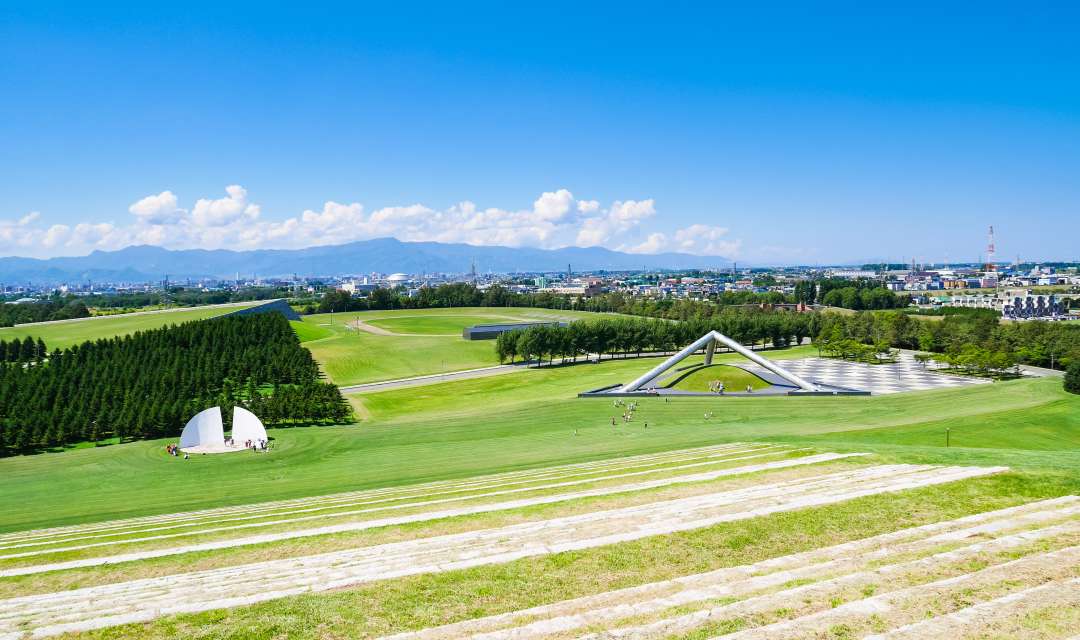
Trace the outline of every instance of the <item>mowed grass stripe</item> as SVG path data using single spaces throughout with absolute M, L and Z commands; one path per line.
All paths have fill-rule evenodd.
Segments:
M 1027 528 L 990 538 L 978 527 L 962 530 L 970 533 L 947 551 L 936 551 L 940 544 L 933 536 L 912 541 L 896 549 L 879 549 L 868 557 L 853 553 L 851 549 L 832 548 L 798 559 L 802 562 L 778 571 L 769 561 L 674 580 L 511 614 L 393 636 L 393 640 L 439 640 L 468 637 L 490 640 L 530 640 L 555 637 L 569 637 L 590 629 L 603 628 L 604 634 L 588 637 L 653 638 L 689 634 L 704 626 L 715 625 L 719 620 L 738 621 L 771 614 L 795 601 L 813 612 L 822 603 L 835 602 L 841 595 L 881 590 L 880 583 L 897 589 L 913 576 L 918 579 L 948 570 L 954 572 L 991 557 L 1002 559 L 1075 545 L 1080 539 L 1080 519 L 1075 508 L 1068 517 L 1058 516 L 1056 525 Z M 913 553 L 920 554 L 914 559 L 906 559 Z M 818 562 L 805 562 L 812 556 Z
M 1068 496 L 892 532 L 850 542 L 700 574 L 686 576 L 517 611 L 391 636 L 391 640 L 448 640 L 452 638 L 481 637 L 491 640 L 508 637 L 518 640 L 546 637 L 555 632 L 567 633 L 593 626 L 612 628 L 619 619 L 643 616 L 694 603 L 749 594 L 812 578 L 820 580 L 850 572 L 871 570 L 881 566 L 924 559 L 944 547 L 950 552 L 962 549 L 981 551 L 989 544 L 1012 546 L 1028 543 L 1040 538 L 1080 530 L 1080 497 Z M 688 618 L 688 622 L 710 618 L 714 612 L 700 609 Z M 667 627 L 655 631 L 671 632 L 677 624 L 669 622 Z M 688 624 L 677 630 L 683 631 L 696 625 Z M 796 596 L 784 590 L 787 598 Z
M 1055 627 L 1061 634 L 1069 633 L 1080 625 L 1080 577 L 1064 581 L 1054 581 L 977 604 L 949 614 L 909 624 L 886 633 L 868 636 L 865 640 L 922 640 L 926 638 L 949 638 L 953 640 L 992 637 L 1019 637 L 1049 629 L 1052 634 Z M 1074 636 L 1069 640 L 1079 640 L 1080 636 Z
M 150 540 L 160 540 L 225 531 L 270 527 L 286 524 L 299 524 L 313 520 L 357 516 L 389 510 L 409 510 L 442 504 L 489 499 L 515 493 L 558 493 L 559 489 L 586 484 L 608 485 L 619 479 L 643 475 L 667 476 L 672 473 L 705 466 L 726 468 L 736 463 L 755 458 L 781 456 L 795 456 L 805 453 L 805 449 L 777 449 L 765 447 L 756 449 L 736 449 L 728 452 L 745 454 L 722 456 L 715 454 L 711 460 L 582 479 L 483 492 L 442 492 L 458 494 L 450 497 L 412 502 L 401 502 L 406 499 L 398 496 L 381 499 L 311 507 L 281 512 L 263 513 L 193 523 L 185 521 L 180 523 L 113 533 L 103 533 L 60 540 L 26 543 L 8 548 L 17 550 L 29 547 L 39 547 L 29 551 L 18 551 L 0 556 L 0 564 L 6 560 L 52 554 L 79 549 L 85 549 Z M 741 471 L 726 470 L 710 477 L 718 477 L 812 463 L 824 460 L 799 459 L 793 463 L 759 464 Z M 85 540 L 107 538 L 111 540 L 81 544 L 74 546 L 39 548 L 44 545 L 58 545 Z M 387 503 L 395 503 L 358 509 L 349 507 Z M 854 457 L 848 454 L 827 458 L 837 460 Z M 145 535 L 160 531 L 175 531 L 170 534 Z M 654 486 L 679 483 L 675 482 L 660 482 Z M 688 479 L 681 482 L 699 482 L 701 479 Z M 231 522 L 247 522 L 244 524 L 226 525 Z M 590 495 L 606 495 L 602 492 Z
M 781 450 L 782 445 L 732 443 L 714 446 L 605 460 L 482 476 L 472 478 L 333 494 L 288 500 L 144 517 L 6 534 L 0 537 L 7 549 L 41 539 L 171 522 L 266 512 L 273 512 L 311 505 L 381 498 L 392 499 L 434 495 L 543 481 L 553 477 L 571 477 L 606 474 L 619 470 L 652 467 L 662 468 L 673 463 L 696 460 L 721 460 L 735 452 L 751 450 Z
M 1074 520 L 1068 524 L 1003 537 L 990 541 L 975 541 L 948 552 L 889 565 L 883 568 L 859 570 L 834 576 L 824 575 L 801 578 L 793 571 L 789 586 L 779 582 L 788 575 L 753 577 L 731 583 L 727 589 L 716 589 L 726 595 L 714 599 L 725 603 L 681 613 L 694 607 L 671 605 L 679 615 L 650 622 L 618 626 L 620 621 L 603 623 L 611 627 L 602 633 L 582 636 L 591 640 L 602 638 L 707 637 L 741 638 L 809 638 L 826 637 L 835 629 L 844 629 L 848 637 L 861 637 L 870 627 L 882 628 L 905 623 L 904 610 L 928 611 L 924 603 L 915 604 L 918 599 L 927 600 L 931 593 L 950 594 L 954 585 L 965 591 L 987 575 L 1000 576 L 1035 565 L 1042 569 L 1054 567 L 1070 573 L 1074 568 L 1055 566 L 1062 561 L 1070 562 L 1079 557 L 1080 528 Z M 505 634 L 487 634 L 488 639 L 552 637 L 546 633 L 531 635 L 511 630 Z M 981 576 L 972 574 L 972 567 L 987 567 L 993 570 Z M 625 612 L 623 623 L 633 620 L 635 612 Z M 1013 563 L 1016 556 L 1021 556 L 1022 562 Z
M 841 628 L 853 638 L 881 627 L 899 626 L 927 616 L 928 610 L 941 615 L 966 600 L 986 598 L 987 594 L 1021 592 L 1025 588 L 1049 581 L 1065 581 L 1074 578 L 1080 565 L 1080 546 L 1076 545 L 1046 553 L 1038 553 L 970 572 L 844 603 L 829 609 L 740 632 L 715 634 L 711 637 L 732 640 L 779 640 L 817 637 Z M 629 634 L 624 637 L 643 637 Z
M 886 465 L 770 485 L 523 524 L 294 559 L 281 560 L 0 601 L 0 632 L 33 629 L 40 634 L 52 629 L 90 629 L 170 614 L 236 606 L 295 594 L 332 589 L 375 580 L 463 568 L 628 541 L 799 508 L 827 504 L 873 494 L 934 485 L 996 473 L 1004 469 L 897 465 Z
M 0 577 L 7 577 L 140 560 L 195 552 L 237 547 L 305 537 L 310 537 L 438 519 L 477 514 L 621 493 L 640 491 L 677 484 L 705 482 L 728 476 L 752 473 L 839 460 L 857 456 L 861 454 L 821 454 L 810 456 L 711 471 L 561 494 L 528 498 L 496 503 L 474 505 L 438 511 L 327 526 L 288 532 L 275 533 L 160 549 L 0 570 Z M 125 541 L 133 542 L 174 538 L 184 534 L 170 534 Z M 264 525 L 257 524 L 220 527 L 217 531 L 234 530 Z M 424 506 L 443 503 L 447 501 L 433 500 L 406 506 Z M 57 552 L 96 547 L 96 544 L 53 550 Z M 267 523 L 280 524 L 294 520 Z M 362 511 L 369 512 L 393 507 Z

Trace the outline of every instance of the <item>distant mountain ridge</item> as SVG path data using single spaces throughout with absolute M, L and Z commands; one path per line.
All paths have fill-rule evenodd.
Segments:
M 630 254 L 598 247 L 580 248 L 574 247 L 551 250 L 427 242 L 403 242 L 391 237 L 371 240 L 291 250 L 172 250 L 146 245 L 133 246 L 115 251 L 95 251 L 86 256 L 43 259 L 14 257 L 0 258 L 0 283 L 44 285 L 86 282 L 159 282 L 166 274 L 171 280 L 249 276 L 271 277 L 297 274 L 303 276 L 336 276 L 377 272 L 431 273 L 436 272 L 463 273 L 469 271 L 474 261 L 478 272 L 515 272 L 564 271 L 569 264 L 576 271 L 692 268 L 707 268 L 731 264 L 727 258 L 676 253 Z

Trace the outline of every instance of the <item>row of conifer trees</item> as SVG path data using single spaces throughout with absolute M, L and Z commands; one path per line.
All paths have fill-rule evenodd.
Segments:
M 20 340 L 17 338 L 11 341 L 0 341 L 0 362 L 34 362 L 43 359 L 48 356 L 46 345 L 42 339 L 36 339 L 28 336 Z
M 611 357 L 648 352 L 666 352 L 679 350 L 714 329 L 743 344 L 772 344 L 776 346 L 798 344 L 816 332 L 819 314 L 752 309 L 726 310 L 710 317 L 701 317 L 679 322 L 655 319 L 620 317 L 574 322 L 565 326 L 542 325 L 504 333 L 497 337 L 495 348 L 500 361 L 572 359 L 595 353 Z
M 138 332 L 131 335 L 88 342 L 50 353 L 46 359 L 0 363 L 0 454 L 109 438 L 132 439 L 178 436 L 187 420 L 197 411 L 217 404 L 228 410 L 236 403 L 250 408 L 269 425 L 304 424 L 316 422 L 343 422 L 352 413 L 335 386 L 321 381 L 318 368 L 309 351 L 301 346 L 287 320 L 278 313 L 217 318 Z

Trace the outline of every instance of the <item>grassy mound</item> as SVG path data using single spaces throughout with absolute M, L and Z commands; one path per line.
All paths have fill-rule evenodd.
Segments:
M 50 351 L 56 348 L 62 349 L 83 342 L 131 334 L 137 331 L 159 328 L 171 324 L 179 324 L 190 321 L 214 317 L 235 311 L 240 307 L 232 306 L 173 310 L 134 315 L 128 314 L 88 318 L 45 324 L 41 323 L 20 325 L 14 327 L 0 328 L 0 340 L 9 341 L 30 336 L 43 339 Z
M 460 336 L 463 329 L 480 324 L 489 324 L 522 322 L 520 316 L 488 314 L 476 315 L 437 315 L 407 316 L 372 320 L 367 323 L 393 333 L 453 336 Z
M 307 315 L 302 322 L 306 327 L 297 331 L 330 380 L 339 385 L 348 385 L 479 368 L 498 364 L 493 340 L 469 341 L 461 338 L 461 328 L 485 323 L 571 320 L 599 315 L 581 312 L 523 308 L 459 308 L 354 312 L 333 314 L 332 325 L 330 314 Z M 358 319 L 365 323 L 399 335 L 378 335 L 356 329 L 353 323 Z
M 683 372 L 672 379 L 666 386 L 668 388 L 696 392 L 710 392 L 717 381 L 722 382 L 727 392 L 745 392 L 748 385 L 755 391 L 767 388 L 771 386 L 768 382 L 753 374 L 735 366 L 720 364 L 698 366 Z

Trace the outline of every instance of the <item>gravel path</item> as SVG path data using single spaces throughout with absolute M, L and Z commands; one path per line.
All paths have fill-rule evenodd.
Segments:
M 922 487 L 1000 472 L 1007 468 L 944 467 L 927 465 L 882 465 L 753 487 L 477 531 L 414 540 L 297 558 L 292 558 L 9 599 L 0 601 L 0 633 L 15 638 L 20 631 L 42 636 L 149 620 L 165 615 L 238 606 L 291 595 L 329 590 L 381 579 L 506 562 L 521 558 L 605 545 L 691 529 L 788 510 L 838 502 L 869 495 Z

